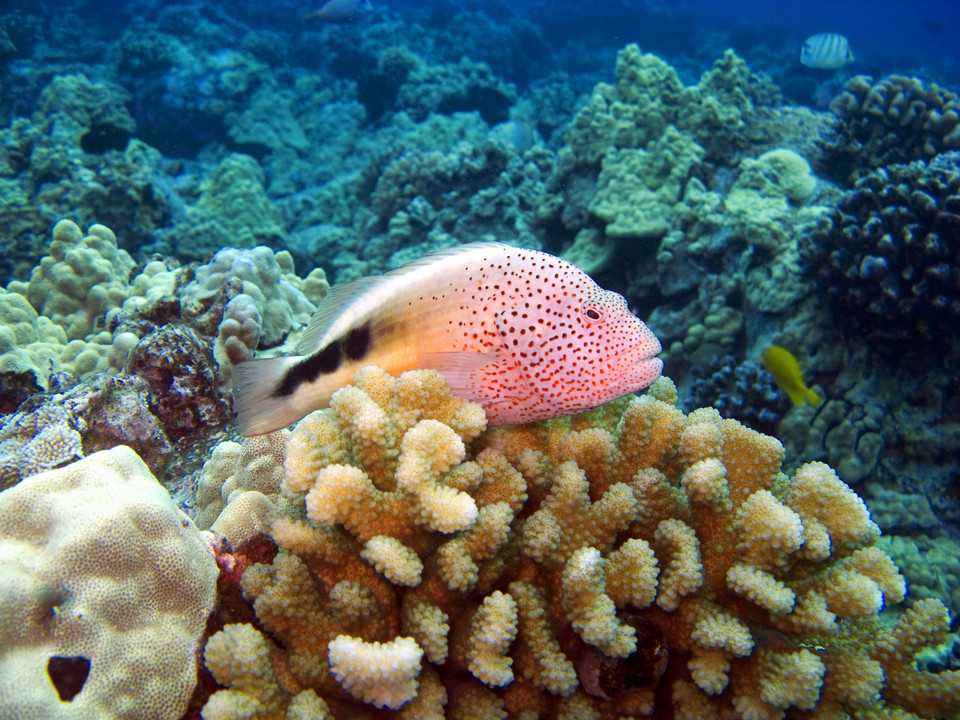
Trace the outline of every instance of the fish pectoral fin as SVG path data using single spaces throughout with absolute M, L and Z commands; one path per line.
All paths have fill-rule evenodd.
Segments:
M 484 378 L 477 372 L 488 366 L 508 360 L 498 349 L 486 352 L 470 351 L 445 351 L 421 353 L 417 360 L 417 369 L 435 369 L 444 376 L 454 394 L 464 398 L 475 399 L 480 396 L 478 390 Z

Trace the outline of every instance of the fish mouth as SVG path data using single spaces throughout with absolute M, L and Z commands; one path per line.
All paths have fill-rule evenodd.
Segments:
M 639 365 L 655 360 L 662 367 L 663 362 L 658 356 L 663 352 L 661 341 L 650 333 L 650 342 L 637 345 L 633 350 L 635 356 L 634 364 Z
M 663 360 L 653 354 L 636 359 L 634 363 L 625 367 L 625 371 L 621 376 L 617 385 L 619 394 L 624 395 L 641 390 L 654 382 L 661 376 L 663 368 Z
M 642 345 L 635 348 L 635 356 L 630 364 L 625 367 L 629 368 L 622 378 L 621 388 L 624 394 L 636 391 L 649 386 L 661 376 L 664 364 L 659 356 L 662 351 L 662 347 L 658 339 L 652 337 L 653 343 Z

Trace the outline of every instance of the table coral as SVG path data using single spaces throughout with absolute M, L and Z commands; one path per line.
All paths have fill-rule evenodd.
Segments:
M 175 720 L 182 716 L 196 682 L 196 647 L 214 603 L 218 571 L 213 557 L 198 532 L 132 450 L 121 446 L 34 476 L 0 494 L 0 618 L 0 716 L 17 717 Z M 69 684 L 79 675 L 79 688 Z
M 416 714 L 425 698 L 460 719 L 483 707 L 491 718 L 528 710 L 542 716 L 607 718 L 658 715 L 671 697 L 676 717 L 780 718 L 815 709 L 831 718 L 843 707 L 872 712 L 910 710 L 924 717 L 939 717 L 960 694 L 960 673 L 932 675 L 912 668 L 913 655 L 947 626 L 941 604 L 920 605 L 893 630 L 879 631 L 878 610 L 905 598 L 905 582 L 888 556 L 873 545 L 879 534 L 861 499 L 824 463 L 808 463 L 789 478 L 779 470 L 784 452 L 779 442 L 705 408 L 685 415 L 675 407 L 676 389 L 664 378 L 643 397 L 625 398 L 583 415 L 485 431 L 473 404 L 452 398 L 437 373 L 418 370 L 395 379 L 372 367 L 334 397 L 330 410 L 311 415 L 294 430 L 287 446 L 284 491 L 296 505 L 305 503 L 308 520 L 280 516 L 270 530 L 281 551 L 272 564 L 251 567 L 241 581 L 278 661 L 287 696 L 313 689 L 336 717 L 354 712 L 358 698 Z M 341 657 L 346 648 L 370 660 L 370 667 L 353 667 Z M 369 690 L 374 677 L 392 677 L 386 695 Z M 406 658 L 403 673 L 390 663 L 393 656 Z M 231 689 L 210 702 L 229 703 Z M 383 653 L 394 642 L 410 649 Z

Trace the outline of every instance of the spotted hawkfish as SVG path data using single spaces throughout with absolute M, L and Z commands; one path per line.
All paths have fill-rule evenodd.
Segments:
M 648 386 L 661 374 L 660 342 L 617 293 L 604 290 L 576 266 L 552 255 L 496 243 L 474 243 L 435 253 L 381 276 L 363 278 L 334 286 L 322 300 L 293 355 L 246 361 L 233 368 L 234 398 L 242 434 L 250 437 L 286 427 L 314 410 L 326 407 L 333 392 L 350 383 L 361 366 L 377 365 L 394 375 L 412 369 L 435 369 L 444 375 L 455 395 L 481 403 L 491 425 L 514 424 L 576 413 Z

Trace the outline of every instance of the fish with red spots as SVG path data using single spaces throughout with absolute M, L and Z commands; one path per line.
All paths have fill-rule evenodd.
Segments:
M 361 366 L 376 365 L 395 375 L 411 369 L 435 369 L 445 376 L 454 394 L 483 405 L 490 425 L 522 423 L 577 413 L 648 386 L 662 374 L 661 343 L 645 324 L 631 312 L 623 296 L 603 289 L 575 265 L 549 254 L 498 243 L 473 243 L 432 254 L 382 276 L 364 278 L 334 286 L 322 301 L 293 355 L 246 361 L 233 369 L 234 397 L 241 433 L 250 437 L 289 426 L 313 410 L 326 407 L 333 392 L 352 381 Z

